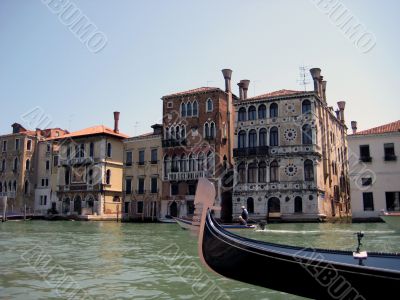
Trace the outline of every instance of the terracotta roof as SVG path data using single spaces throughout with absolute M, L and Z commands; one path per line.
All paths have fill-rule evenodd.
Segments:
M 201 87 L 199 88 L 193 89 L 176 93 L 171 94 L 163 96 L 162 98 L 172 97 L 177 96 L 194 94 L 206 92 L 217 91 L 222 91 L 218 88 L 216 87 Z
M 269 98 L 279 97 L 293 95 L 297 94 L 312 93 L 311 91 L 309 92 L 301 91 L 289 90 L 283 89 L 281 90 L 275 91 L 264 94 L 249 98 L 248 97 L 245 101 L 251 100 L 255 100 Z
M 74 132 L 60 136 L 59 137 L 51 138 L 48 140 L 55 139 L 61 139 L 78 137 L 94 135 L 109 135 L 121 138 L 127 138 L 128 136 L 124 134 L 114 132 L 114 130 L 110 128 L 103 125 L 98 125 L 100 126 L 95 126 Z
M 364 135 L 377 134 L 381 134 L 395 132 L 400 132 L 400 120 L 394 122 L 383 125 L 369 129 L 357 132 L 354 134 L 352 135 Z

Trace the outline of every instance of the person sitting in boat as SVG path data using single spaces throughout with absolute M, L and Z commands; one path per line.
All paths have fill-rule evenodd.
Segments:
M 239 215 L 239 221 L 241 225 L 247 225 L 248 217 L 248 212 L 246 208 L 244 207 L 246 206 L 242 206 L 242 212 L 240 217 Z

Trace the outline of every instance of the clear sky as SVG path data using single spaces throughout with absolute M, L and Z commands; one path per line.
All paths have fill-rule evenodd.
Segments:
M 336 107 L 336 102 L 344 99 L 347 103 L 345 115 L 348 126 L 351 120 L 357 120 L 361 130 L 400 119 L 398 87 L 400 83 L 400 17 L 400 0 L 364 0 L 340 1 L 365 29 L 376 37 L 376 47 L 364 54 L 316 3 L 320 0 L 156 0 L 85 0 L 64 0 L 77 6 L 81 15 L 85 15 L 107 38 L 107 43 L 101 51 L 93 53 L 81 42 L 46 4 L 46 0 L 0 0 L 0 93 L 1 111 L 0 134 L 9 133 L 13 122 L 24 123 L 22 116 L 37 106 L 53 121 L 51 125 L 72 131 L 99 124 L 113 126 L 113 110 L 121 111 L 120 130 L 130 135 L 148 132 L 152 124 L 160 122 L 162 113 L 161 97 L 169 93 L 203 86 L 225 87 L 220 69 L 230 67 L 233 71 L 234 92 L 238 93 L 236 83 L 242 79 L 250 79 L 249 96 L 280 89 L 302 89 L 298 82 L 299 66 L 320 67 L 327 82 L 328 103 Z

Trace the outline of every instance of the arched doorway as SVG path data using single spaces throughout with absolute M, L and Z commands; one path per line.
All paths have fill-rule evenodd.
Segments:
M 221 200 L 221 221 L 224 222 L 228 223 L 232 222 L 233 207 L 232 200 L 232 193 L 234 178 L 234 174 L 233 170 L 230 170 L 226 172 L 226 173 L 223 177 L 221 183 L 222 187 Z
M 91 196 L 90 195 L 87 199 L 87 204 L 88 212 L 89 214 L 93 214 L 94 200 L 95 199 Z
M 75 212 L 79 215 L 83 214 L 82 213 L 82 201 L 80 196 L 76 196 L 74 200 L 74 212 Z
M 64 214 L 68 214 L 70 211 L 70 200 L 69 198 L 65 198 L 62 203 L 62 213 Z
M 176 201 L 172 202 L 169 208 L 169 215 L 173 217 L 178 217 L 178 206 L 176 202 L 174 202 Z
M 303 212 L 302 203 L 302 198 L 298 196 L 296 198 L 295 196 L 294 208 L 294 212 L 297 213 L 301 213 Z
M 271 217 L 274 218 L 279 218 L 280 216 L 280 199 L 276 197 L 273 197 L 269 199 L 267 205 L 267 220 L 268 222 Z

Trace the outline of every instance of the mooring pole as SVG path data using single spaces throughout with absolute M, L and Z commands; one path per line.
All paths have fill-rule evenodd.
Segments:
M 26 203 L 24 203 L 24 221 L 26 221 Z
M 2 222 L 5 222 L 7 220 L 6 217 L 7 201 L 7 196 L 2 197 L 3 199 L 3 215 Z

